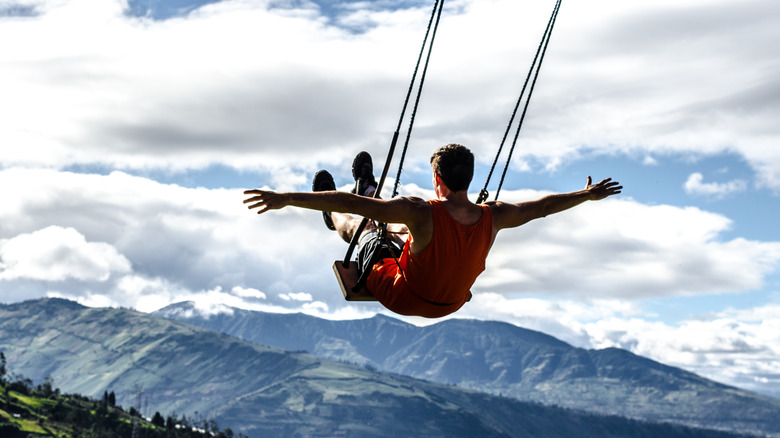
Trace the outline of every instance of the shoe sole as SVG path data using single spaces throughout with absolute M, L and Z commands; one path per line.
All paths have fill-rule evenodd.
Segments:
M 353 161 L 352 168 L 353 179 L 357 180 L 359 176 L 357 172 L 361 171 L 366 163 L 370 164 L 373 173 L 373 162 L 370 154 L 365 151 L 360 151 L 356 156 Z
M 312 186 L 312 191 L 316 192 L 319 191 L 324 191 L 335 190 L 335 184 L 334 180 L 332 176 L 328 171 L 324 170 L 319 170 L 315 175 L 313 179 Z M 322 183 L 330 183 L 327 188 L 322 188 Z
M 331 174 L 325 170 L 320 170 L 314 176 L 312 184 L 312 191 L 316 192 L 323 191 L 328 191 L 335 190 L 335 183 Z M 332 230 L 336 230 L 329 212 L 322 211 L 324 221 L 328 229 Z M 328 184 L 328 188 L 322 188 L 323 183 Z

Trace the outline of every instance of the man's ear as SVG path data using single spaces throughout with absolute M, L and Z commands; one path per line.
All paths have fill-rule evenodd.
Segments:
M 437 186 L 444 186 L 444 184 L 442 180 L 440 175 L 434 171 L 433 174 L 433 180 L 434 188 L 435 190 Z
M 439 174 L 434 172 L 434 191 L 438 190 L 441 194 L 445 194 L 451 192 L 451 190 L 444 182 Z

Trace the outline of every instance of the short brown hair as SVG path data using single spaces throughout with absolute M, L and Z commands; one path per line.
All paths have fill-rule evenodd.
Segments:
M 470 183 L 473 177 L 474 165 L 474 157 L 471 151 L 463 145 L 457 144 L 448 144 L 437 149 L 431 157 L 431 165 L 434 172 L 441 177 L 442 181 L 451 191 L 456 192 L 468 189 Z

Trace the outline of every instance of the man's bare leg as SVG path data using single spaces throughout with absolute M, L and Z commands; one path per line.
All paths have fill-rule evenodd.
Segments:
M 331 212 L 322 212 L 327 228 L 335 230 L 344 241 L 350 243 L 363 218 L 343 213 Z M 364 183 L 371 182 L 376 183 L 371 173 L 372 167 L 370 155 L 365 152 L 360 152 L 353 163 L 353 175 L 356 179 L 356 188 L 353 192 L 367 196 L 373 195 L 375 187 Z M 335 185 L 332 176 L 329 172 L 322 170 L 315 174 L 312 191 L 335 190 Z M 407 226 L 400 224 L 388 224 L 388 236 L 395 241 L 399 246 L 403 247 L 408 231 Z M 375 230 L 376 226 L 373 221 L 369 221 L 363 231 Z M 357 166 L 363 170 L 359 175 L 356 171 Z M 358 190 L 361 186 L 364 189 Z
M 400 248 L 403 248 L 407 239 L 409 232 L 408 228 L 403 224 L 388 224 L 387 228 L 388 236 L 396 242 Z
M 337 232 L 342 239 L 347 243 L 351 242 L 355 232 L 359 226 L 362 219 L 345 213 L 338 213 L 332 212 L 330 215 Z M 388 237 L 394 241 L 399 247 L 403 248 L 408 235 L 408 228 L 402 224 L 388 224 Z M 362 232 L 376 229 L 377 227 L 373 221 L 369 221 Z
M 330 215 L 337 232 L 342 239 L 347 243 L 351 242 L 354 235 L 362 220 L 362 218 L 356 217 L 349 214 L 333 212 Z M 371 230 L 376 228 L 373 221 L 369 221 L 363 231 Z

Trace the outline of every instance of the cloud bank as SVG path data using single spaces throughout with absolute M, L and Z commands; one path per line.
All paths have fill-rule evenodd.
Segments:
M 306 2 L 278 9 L 272 1 L 218 1 L 166 20 L 129 16 L 123 0 L 73 0 L 24 3 L 38 12 L 34 17 L 1 17 L 0 40 L 13 41 L 0 56 L 1 115 L 6 122 L 0 130 L 5 145 L 3 164 L 58 167 L 88 163 L 124 168 L 199 168 L 216 162 L 238 168 L 314 167 L 346 161 L 355 149 L 385 149 L 394 128 L 429 13 L 427 1 L 366 8 L 351 3 L 323 8 Z M 600 0 L 595 3 L 563 5 L 524 132 L 524 147 L 517 164 L 533 157 L 554 166 L 584 146 L 607 153 L 721 153 L 735 150 L 755 169 L 758 185 L 780 189 L 780 152 L 773 146 L 778 138 L 777 47 L 780 6 L 768 1 L 646 2 L 627 4 L 612 0 Z M 432 60 L 415 142 L 431 146 L 446 138 L 472 145 L 478 157 L 490 156 L 507 119 L 553 4 L 462 0 L 448 3 Z

